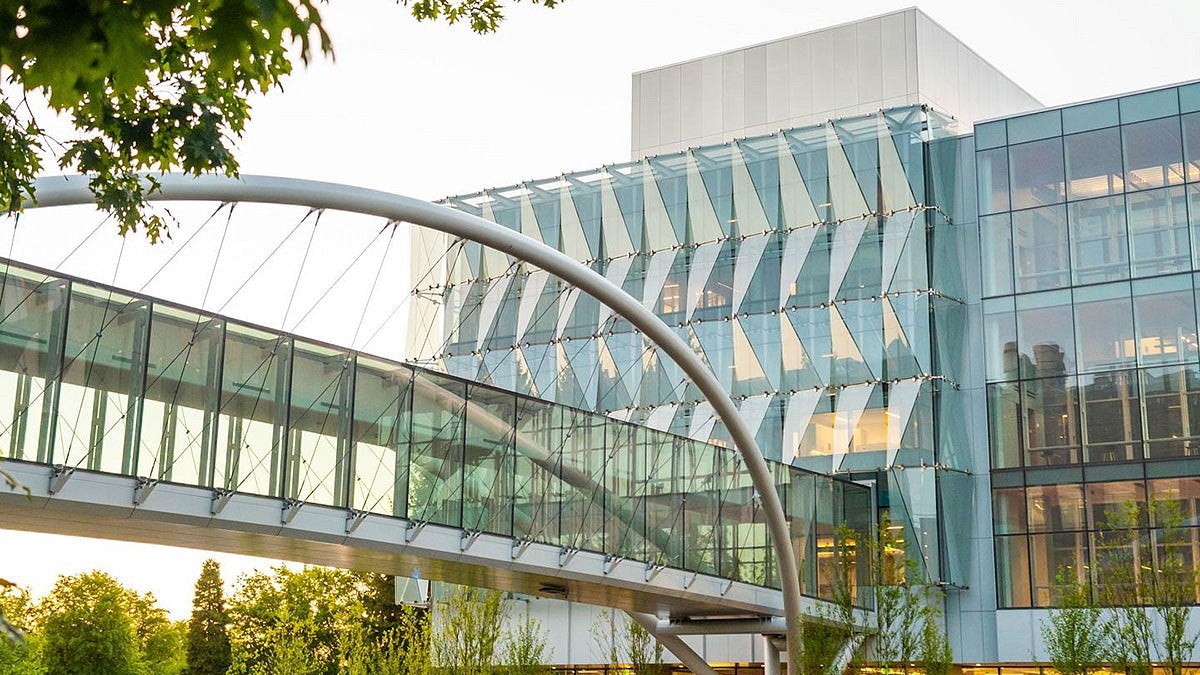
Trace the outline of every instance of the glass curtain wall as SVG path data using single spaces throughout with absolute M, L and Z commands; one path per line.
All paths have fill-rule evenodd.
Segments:
M 1057 603 L 1064 580 L 1079 581 L 1119 571 L 1133 579 L 1154 568 L 1167 546 L 1187 553 L 1181 559 L 1192 566 L 1200 537 L 1193 516 L 1197 491 L 1193 457 L 1200 453 L 1200 356 L 1196 313 L 1200 242 L 1200 124 L 1200 85 L 1188 85 L 987 123 L 976 128 L 982 264 L 984 332 L 998 599 L 1001 607 L 1045 607 Z M 1147 495 L 1178 504 L 1185 516 L 1180 528 L 1146 514 L 1140 523 L 1116 523 L 1124 504 L 1146 503 Z

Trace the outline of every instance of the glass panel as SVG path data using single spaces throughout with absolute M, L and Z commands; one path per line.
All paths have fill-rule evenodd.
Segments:
M 1136 365 L 1132 302 L 1128 283 L 1076 288 L 1074 292 L 1074 305 L 1078 343 L 1079 371 L 1109 370 Z
M 561 452 L 557 439 L 562 438 L 556 424 L 561 418 L 552 404 L 531 399 L 518 399 L 515 438 L 513 536 L 519 539 L 558 543 L 559 509 L 564 489 L 560 480 Z
M 976 156 L 979 210 L 981 215 L 1009 210 L 1010 206 L 1009 195 L 1009 176 L 1007 151 L 1004 147 L 980 152 Z
M 1145 434 L 1147 441 L 1147 457 L 1152 459 L 1170 457 L 1193 456 L 1200 454 L 1200 373 L 1195 365 L 1147 369 L 1142 371 L 1142 392 L 1145 408 Z
M 1068 199 L 1083 199 L 1121 193 L 1124 188 L 1120 132 L 1116 127 L 1097 131 L 1068 136 L 1064 139 L 1066 156 L 1067 186 Z
M 1017 379 L 1019 362 L 1016 335 L 1015 303 L 1012 298 L 986 299 L 983 304 L 985 357 L 988 381 Z
M 289 435 L 286 466 L 287 496 L 300 501 L 339 506 L 347 506 L 348 454 L 348 423 L 351 398 L 352 361 L 350 356 L 337 350 L 300 342 L 294 344 L 288 425 Z
M 1182 157 L 1182 140 L 1179 117 L 1171 117 L 1122 126 L 1122 130 L 1127 189 L 1132 191 L 1179 184 L 1185 182 Z
M 981 256 L 983 264 L 983 296 L 989 296 L 1013 293 L 1012 233 L 1009 214 L 982 217 L 979 222 L 981 245 Z
M 1007 120 L 1008 139 L 1010 144 L 1016 144 L 1062 135 L 1062 129 L 1060 110 L 1050 110 L 1013 118 Z
M 605 474 L 606 458 L 604 417 L 561 407 L 558 411 L 560 418 L 557 427 L 560 435 L 562 481 L 568 486 L 561 510 L 562 515 L 560 541 L 565 546 L 596 551 L 604 551 L 605 513 Z
M 1186 178 L 1188 182 L 1200 181 L 1200 112 L 1183 116 L 1182 122 L 1184 145 L 1184 155 Z
M 1019 425 L 1021 412 L 1020 407 L 1019 388 L 1016 383 L 988 385 L 987 393 L 989 410 L 989 438 L 993 468 L 1011 468 L 1020 466 L 1021 462 L 1020 432 Z
M 1081 376 L 1083 428 L 1086 462 L 1113 462 L 1141 459 L 1141 419 L 1138 395 L 1137 372 L 1131 370 L 1095 375 Z
M 993 518 L 993 525 L 995 534 L 1010 534 L 1027 532 L 1026 501 L 1025 488 L 1005 488 L 992 490 Z
M 1053 138 L 1009 147 L 1010 173 L 1013 209 L 1021 209 L 1055 204 L 1063 201 L 1065 196 L 1064 162 L 1062 138 Z
M 1180 525 L 1187 526 L 1195 526 L 1200 525 L 1200 478 L 1190 477 L 1186 478 L 1176 478 L 1154 479 L 1148 481 L 1149 494 L 1153 495 L 1160 503 L 1173 502 L 1181 520 Z
M 1176 187 L 1129 194 L 1127 199 L 1131 257 L 1134 276 L 1149 276 L 1190 270 L 1190 248 L 1184 188 Z
M 61 364 L 65 313 L 68 296 L 68 282 L 8 267 L 0 287 L 0 424 L 0 451 L 15 459 L 49 462 L 51 419 L 53 411 L 54 380 Z
M 643 429 L 643 440 L 646 444 L 647 479 L 644 495 L 644 507 L 646 514 L 646 561 L 677 568 L 684 568 L 684 536 L 686 525 L 684 511 L 688 497 L 688 487 L 695 470 L 696 454 L 692 443 L 663 433 L 648 433 Z
M 226 328 L 217 440 L 218 448 L 214 463 L 213 486 L 263 495 L 280 496 L 283 449 L 285 437 L 290 341 L 286 338 L 230 323 Z
M 466 405 L 465 383 L 424 371 L 415 373 L 413 393 L 408 511 L 410 519 L 455 527 L 462 526 L 464 415 Z
M 1126 124 L 1133 122 L 1178 114 L 1179 108 L 1177 89 L 1173 88 L 1165 89 L 1126 96 L 1119 99 L 1121 121 Z
M 1028 546 L 1027 536 L 1022 535 L 1017 536 L 999 537 L 995 538 L 995 547 L 998 603 L 1001 608 L 1030 607 L 1030 580 Z
M 1077 392 L 1074 377 L 1060 376 L 1023 382 L 1021 386 L 1022 423 L 1026 448 L 1026 464 L 1032 466 L 1073 464 L 1079 461 L 1078 410 Z
M 1197 358 L 1197 327 L 1191 275 L 1177 275 L 1155 279 L 1138 280 L 1133 282 L 1133 299 L 1139 360 L 1144 365 L 1193 361 Z
M 1069 207 L 1070 237 L 1072 252 L 1072 269 L 1075 283 L 1081 284 L 1124 279 L 1129 277 L 1128 250 L 1129 245 L 1126 224 L 1126 212 L 1124 196 L 1116 196 L 1071 203 Z
M 513 483 L 515 422 L 517 418 L 515 397 L 512 393 L 478 386 L 469 386 L 466 417 L 462 528 L 469 531 L 484 531 L 496 534 L 511 535 L 513 530 L 513 515 L 514 487 Z
M 1146 497 L 1145 484 L 1140 480 L 1101 483 L 1094 483 L 1087 485 L 1088 512 L 1088 528 L 1093 529 L 1111 529 L 1128 526 L 1133 520 L 1123 515 L 1135 508 L 1139 514 L 1139 522 L 1144 526 Z
M 150 307 L 146 301 L 76 283 L 72 283 L 63 374 L 58 401 L 54 441 L 54 463 L 114 473 L 134 474 L 136 465 L 135 460 L 138 402 L 142 390 Z
M 1107 100 L 1065 108 L 1062 112 L 1064 133 L 1071 134 L 1076 132 L 1112 126 L 1116 126 L 1119 122 L 1118 105 L 1115 100 Z
M 354 410 L 350 435 L 353 451 L 352 507 L 357 510 L 400 516 L 406 516 L 412 381 L 412 371 L 408 368 L 359 357 L 356 365 L 354 381 Z
M 976 144 L 979 149 L 983 149 L 992 148 L 1007 144 L 1006 129 L 1006 124 L 1004 120 L 975 125 L 974 134 L 976 140 Z
M 1046 607 L 1059 603 L 1063 593 L 1071 590 L 1074 584 L 1083 583 L 1085 579 L 1085 541 L 1086 535 L 1082 533 L 1056 533 L 1030 536 L 1031 550 L 1031 560 L 1034 576 L 1033 601 L 1035 606 Z
M 730 454 L 713 446 L 689 440 L 684 443 L 693 455 L 692 464 L 695 468 L 685 507 L 684 562 L 685 569 L 711 574 L 716 572 L 718 555 L 717 524 L 720 503 L 719 474 L 716 462 L 724 461 Z M 816 591 L 809 589 L 809 594 Z
M 137 475 L 184 483 L 209 485 L 215 444 L 216 414 L 218 403 L 219 360 L 224 323 L 220 320 L 156 304 L 152 311 L 146 392 L 143 408 Z
M 1074 359 L 1075 345 L 1071 307 L 1071 292 L 1065 290 L 1019 296 L 1016 300 L 1019 357 L 1019 366 L 1022 377 L 1042 377 L 1075 371 Z
M 605 435 L 605 447 L 607 454 L 605 474 L 607 493 L 605 497 L 605 551 L 637 559 L 644 559 L 645 508 L 641 498 L 644 492 L 646 470 L 642 445 L 639 441 L 642 431 L 633 426 L 613 421 L 607 421 Z
M 1066 485 L 1032 486 L 1027 488 L 1030 532 L 1050 532 L 1080 530 L 1085 529 L 1085 513 L 1082 487 L 1077 484 Z
M 1069 286 L 1070 271 L 1067 221 L 1064 207 L 1060 205 L 1017 212 L 1013 213 L 1014 262 L 1017 292 L 1043 290 Z

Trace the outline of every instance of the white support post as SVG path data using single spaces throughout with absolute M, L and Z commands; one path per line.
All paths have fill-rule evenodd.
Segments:
M 781 675 L 781 665 L 780 652 L 774 642 L 775 636 L 765 634 L 760 636 L 763 652 L 763 671 L 764 675 Z
M 696 675 L 717 675 L 716 671 L 680 637 L 671 635 L 661 635 L 657 633 L 658 621 L 654 615 L 634 612 L 627 612 L 631 619 L 638 623 L 668 651 Z

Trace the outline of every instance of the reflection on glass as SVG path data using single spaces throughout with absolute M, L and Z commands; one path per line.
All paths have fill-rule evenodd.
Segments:
M 1074 372 L 1075 342 L 1071 308 L 1071 292 L 1064 290 L 1018 296 L 1016 301 L 1019 369 L 1023 377 L 1042 377 Z
M 980 218 L 979 224 L 983 281 L 983 292 L 985 296 L 1009 294 L 1013 292 L 1013 259 L 1012 232 L 1008 213 Z
M 1197 329 L 1195 303 L 1190 275 L 1176 275 L 1154 279 L 1138 280 L 1133 283 L 1133 301 L 1139 360 L 1142 364 L 1176 363 L 1195 360 L 1197 356 Z
M 1017 379 L 1019 362 L 1017 343 L 1015 306 L 1012 298 L 986 299 L 983 304 L 984 322 L 984 342 L 987 377 L 989 381 Z
M 218 449 L 214 464 L 213 486 L 261 495 L 279 496 L 282 488 L 281 476 L 285 438 L 290 341 L 282 337 L 230 323 L 227 328 L 223 360 L 222 386 L 217 437 Z
M 1079 462 L 1078 399 L 1074 377 L 1061 376 L 1021 382 L 1021 414 L 1026 454 L 1026 464 L 1032 466 L 1073 464 Z
M 410 459 L 409 466 L 409 500 L 408 511 L 411 518 L 456 527 L 462 525 L 464 412 L 466 407 L 466 388 L 463 382 L 431 373 L 419 372 L 414 379 Z
M 1126 222 L 1125 197 L 1116 196 L 1076 202 L 1069 205 L 1070 238 L 1071 243 L 1073 280 L 1078 284 L 1083 284 L 1124 279 L 1129 277 L 1128 250 L 1129 243 Z
M 1100 529 L 1111 530 L 1129 527 L 1133 522 L 1129 515 L 1130 507 L 1138 506 L 1138 525 L 1147 526 L 1145 511 L 1143 507 L 1146 501 L 1145 487 L 1141 480 L 1097 483 L 1087 484 L 1088 516 L 1088 529 Z
M 1188 270 L 1190 265 L 1190 247 L 1184 187 L 1175 187 L 1129 194 L 1127 198 L 1129 233 L 1132 266 L 1134 276 L 1148 276 Z
M 1179 184 L 1184 182 L 1180 120 L 1177 116 L 1125 125 L 1122 128 L 1126 182 L 1129 190 L 1138 190 Z
M 49 462 L 52 448 L 47 421 L 54 411 L 54 377 L 58 374 L 63 335 L 63 325 L 67 303 L 67 282 L 11 267 L 7 267 L 0 290 L 0 424 L 0 453 L 6 453 L 9 458 Z
M 1018 292 L 1044 290 L 1069 286 L 1070 262 L 1067 221 L 1064 207 L 1060 205 L 1012 213 L 1014 252 L 1014 264 L 1016 275 L 1016 285 Z
M 219 371 L 218 364 L 224 324 L 220 320 L 155 304 L 151 323 L 146 392 L 143 407 L 138 457 L 138 475 L 185 483 L 206 484 L 210 481 L 215 439 Z
M 1129 283 L 1082 287 L 1074 290 L 1074 305 L 1080 372 L 1114 369 L 1136 365 L 1136 359 L 1132 306 Z
M 1023 533 L 1027 531 L 1026 496 L 1024 488 L 993 489 L 993 526 L 996 534 L 1008 534 Z
M 1147 448 L 1147 458 L 1162 458 L 1200 455 L 1200 373 L 1195 365 L 1145 369 L 1141 371 L 1141 390 L 1144 398 Z
M 1083 383 L 1081 389 L 1085 462 L 1114 462 L 1141 459 L 1141 418 L 1139 406 L 1137 377 L 1135 371 L 1121 371 L 1080 377 Z
M 1116 127 L 1097 131 L 1068 136 L 1064 140 L 1065 145 L 1068 199 L 1075 200 L 1121 193 L 1124 188 L 1120 134 Z
M 1053 138 L 1009 147 L 1010 172 L 1012 197 L 1012 206 L 1013 210 L 1057 204 L 1065 199 L 1065 175 L 1062 138 Z
M 989 415 L 989 443 L 991 450 L 993 468 L 1013 468 L 1021 466 L 1020 421 L 1021 412 L 1019 386 L 1015 383 L 989 385 L 987 391 Z
M 1191 182 L 1200 181 L 1200 112 L 1182 116 L 1182 123 L 1184 142 L 1184 153 L 1186 169 L 1186 181 Z
M 345 428 L 349 418 L 351 390 L 352 361 L 348 354 L 321 346 L 298 342 L 294 344 L 289 406 L 286 470 L 286 493 L 288 497 L 302 501 L 342 506 L 346 504 L 347 476 L 345 471 L 348 449 L 343 441 L 348 437 Z
M 1000 608 L 1021 608 L 1030 606 L 1030 582 L 1028 540 L 1023 534 L 1018 536 L 996 537 L 995 546 L 998 601 Z
M 408 452 L 411 408 L 412 374 L 408 368 L 360 357 L 356 365 L 354 381 L 354 406 L 350 434 L 353 457 L 351 503 L 355 510 L 401 516 L 406 515 L 407 498 Z
M 1085 533 L 1079 532 L 1058 533 L 1030 535 L 1031 565 L 1034 573 L 1033 584 L 1033 605 L 1041 607 L 1051 606 L 1061 601 L 1062 594 L 1071 590 L 1077 584 L 1084 583 L 1086 576 Z
M 976 156 L 976 172 L 978 183 L 978 202 L 981 215 L 1009 210 L 1010 206 L 1009 195 L 1009 180 L 1008 157 L 1006 148 L 1001 147 L 996 149 L 978 152 Z
M 72 289 L 67 327 L 64 364 L 55 427 L 55 463 L 117 473 L 132 474 L 135 469 L 133 454 L 136 447 L 138 400 L 142 392 L 146 332 L 149 322 L 149 302 L 112 292 L 80 285 Z

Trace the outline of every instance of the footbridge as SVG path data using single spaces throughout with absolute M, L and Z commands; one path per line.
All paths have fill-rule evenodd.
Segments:
M 800 563 L 791 582 L 804 594 L 800 609 L 833 591 L 832 551 L 837 524 L 869 517 L 870 493 L 864 486 L 761 459 L 738 449 L 715 446 L 284 331 L 11 259 L 1 259 L 0 272 L 0 467 L 27 490 L 0 490 L 0 524 L 6 528 L 182 546 L 439 580 L 607 606 L 666 619 L 749 619 L 797 616 L 781 589 L 790 573 L 779 552 Z M 38 192 L 42 206 L 81 203 L 86 183 L 78 177 L 43 183 Z M 247 178 L 280 200 L 306 206 L 309 183 Z M 192 179 L 167 177 L 165 198 L 192 199 L 176 188 Z M 786 541 L 773 540 L 772 507 L 782 512 Z M 722 416 L 737 440 L 737 420 Z

